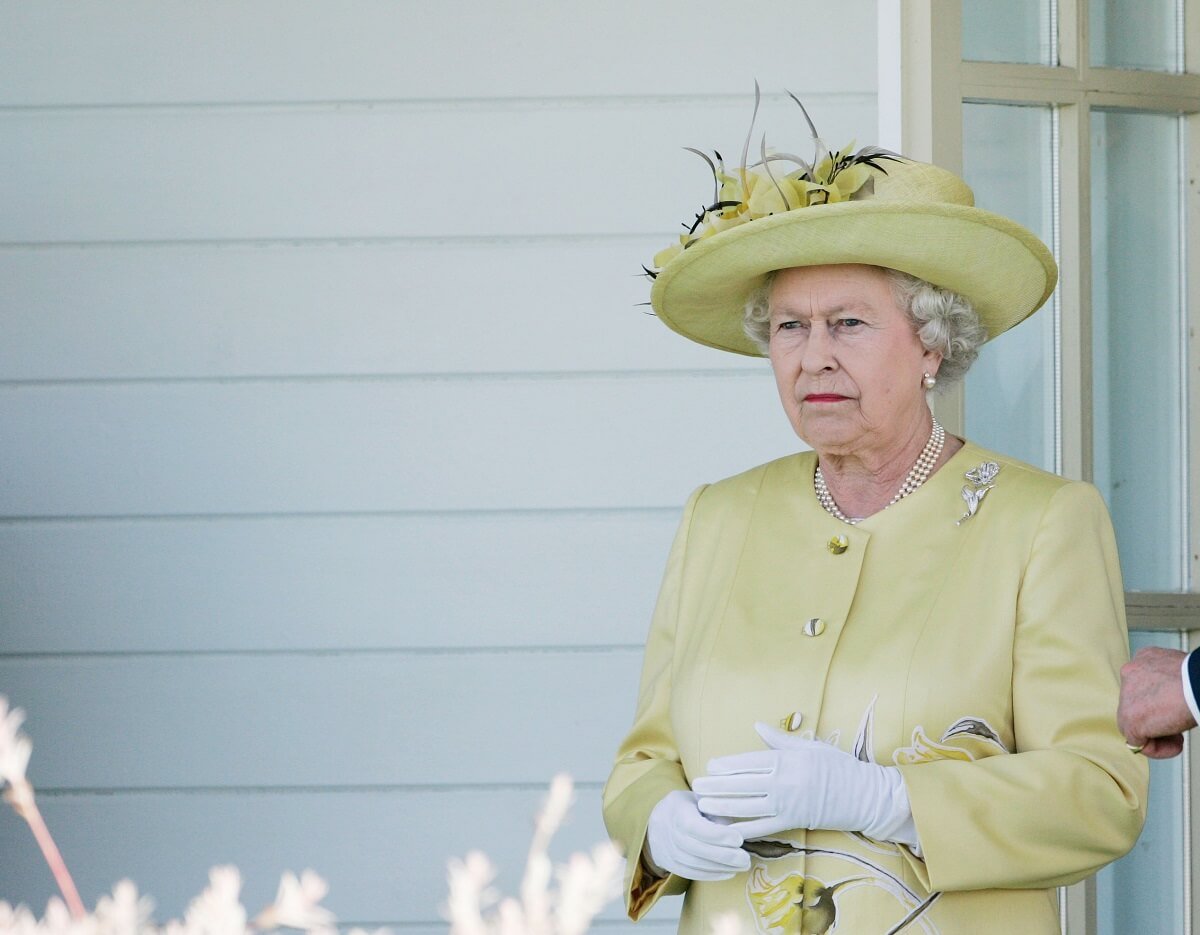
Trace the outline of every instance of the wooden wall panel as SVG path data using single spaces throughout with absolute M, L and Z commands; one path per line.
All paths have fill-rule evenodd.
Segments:
M 414 0 L 257 0 L 252 5 L 236 0 L 129 0 L 98 6 L 63 0 L 7 0 L 1 5 L 6 27 L 0 34 L 0 105 L 35 105 L 241 101 L 332 101 L 403 98 L 564 97 L 744 94 L 756 75 L 766 86 L 789 80 L 797 92 L 875 91 L 874 2 L 843 3 L 834 11 L 816 0 L 760 3 L 738 15 L 718 0 L 672 0 L 596 7 L 539 0 L 486 4 L 462 0 L 431 5 Z
M 696 486 L 796 449 L 799 445 L 780 410 L 769 370 L 756 374 L 733 373 L 686 379 L 652 376 L 549 380 L 509 379 L 324 381 L 0 386 L 0 477 L 0 513 L 11 516 L 174 515 L 341 511 L 674 507 Z
M 0 524 L 0 653 L 112 652 L 526 646 L 641 645 L 680 509 L 648 511 L 426 514 L 169 519 L 165 520 L 8 522 Z
M 480 102 L 451 108 L 399 104 L 306 108 L 99 110 L 76 112 L 0 111 L 0 165 L 21 165 L 19 181 L 0 190 L 0 242 L 29 243 L 480 237 L 604 234 L 655 234 L 670 238 L 712 194 L 712 174 L 697 157 L 680 151 L 680 145 L 736 150 L 747 135 L 752 98 L 745 94 L 729 99 L 548 104 Z M 835 147 L 860 135 L 874 123 L 873 99 L 864 95 L 851 99 L 828 97 L 811 101 L 813 118 Z M 778 92 L 766 103 L 759 126 L 780 149 L 808 148 L 809 135 L 794 104 Z M 637 154 L 622 152 L 630 140 L 637 140 Z
M 640 646 L 600 651 L 508 650 L 445 653 L 354 652 L 330 653 L 139 655 L 0 659 L 0 683 L 12 704 L 25 709 L 37 752 L 29 776 L 44 789 L 119 789 L 437 785 L 536 783 L 564 770 L 581 782 L 603 782 L 633 715 L 641 658 Z
M 491 242 L 415 241 L 334 246 L 329 244 L 120 246 L 0 249 L 0 282 L 4 282 L 4 340 L 0 342 L 0 380 L 163 379 L 263 376 L 615 371 L 755 369 L 757 362 L 684 341 L 640 307 L 649 297 L 649 284 L 639 272 L 666 240 L 665 236 L 572 239 L 556 238 Z

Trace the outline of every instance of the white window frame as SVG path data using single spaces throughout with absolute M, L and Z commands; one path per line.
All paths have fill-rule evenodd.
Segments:
M 1055 466 L 1063 476 L 1092 481 L 1092 363 L 1090 198 L 1091 112 L 1098 108 L 1124 108 L 1185 116 L 1185 225 L 1189 232 L 1182 261 L 1184 270 L 1200 271 L 1200 73 L 1200 0 L 1178 0 L 1185 28 L 1183 55 L 1190 72 L 1173 74 L 1090 67 L 1089 59 L 1088 0 L 1056 0 L 1058 66 L 968 62 L 962 61 L 962 0 L 879 0 L 879 143 L 916 159 L 933 162 L 962 174 L 963 103 L 1047 104 L 1055 108 L 1060 179 L 1055 244 L 1062 272 L 1058 293 L 1054 393 L 1057 402 Z M 1188 593 L 1125 593 L 1129 629 L 1175 632 L 1182 648 L 1200 648 L 1200 508 L 1200 427 L 1200 307 L 1200 274 L 1186 276 L 1186 472 Z M 1200 789 L 1194 788 L 1189 776 L 1200 776 L 1200 743 L 1190 739 L 1185 751 L 1182 811 L 1186 819 L 1184 905 L 1191 932 L 1200 933 L 1200 904 L 1191 895 L 1200 880 L 1200 825 Z M 1095 878 L 1063 890 L 1063 931 L 1069 935 L 1092 935 L 1097 931 Z M 964 390 L 961 383 L 936 401 L 937 416 L 949 432 L 964 432 Z

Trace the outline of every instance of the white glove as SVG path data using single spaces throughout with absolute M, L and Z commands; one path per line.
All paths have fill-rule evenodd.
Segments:
M 761 723 L 754 726 L 770 749 L 717 758 L 709 762 L 708 775 L 694 780 L 693 789 L 699 796 L 698 809 L 705 815 L 717 818 L 745 819 L 734 825 L 747 841 L 793 829 L 818 829 L 860 832 L 875 840 L 917 845 L 918 841 L 907 795 L 899 769 L 861 761 L 829 744 L 801 738 Z
M 737 827 L 712 821 L 701 815 L 697 807 L 697 796 L 691 792 L 679 790 L 668 793 L 654 808 L 649 819 L 646 842 L 650 864 L 693 881 L 710 881 L 727 879 L 750 867 L 750 855 L 741 849 L 744 839 Z

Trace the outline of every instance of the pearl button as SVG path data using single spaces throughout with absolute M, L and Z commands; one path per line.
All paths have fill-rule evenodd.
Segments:
M 835 555 L 840 555 L 846 552 L 849 547 L 849 539 L 844 535 L 840 534 L 832 537 L 827 544 L 828 550 Z
M 803 718 L 802 712 L 796 711 L 780 719 L 779 725 L 781 729 L 789 732 L 793 732 L 800 729 Z
M 821 618 L 809 618 L 803 626 L 803 634 L 810 637 L 816 637 L 821 635 L 825 632 L 826 624 Z

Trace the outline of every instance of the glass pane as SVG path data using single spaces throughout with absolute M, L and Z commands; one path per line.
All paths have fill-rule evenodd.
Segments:
M 962 7 L 963 30 L 962 43 L 964 60 L 1051 65 L 1057 64 L 1053 25 L 1054 10 L 1051 0 L 1009 0 L 1000 4 L 994 0 L 964 0 Z
M 1106 497 L 1116 528 L 1127 590 L 1185 590 L 1186 529 L 1183 377 L 1185 338 L 1181 263 L 1182 181 L 1180 118 L 1175 116 L 1098 111 L 1093 114 L 1092 165 L 1094 481 Z
M 1188 931 L 1184 921 L 1184 836 L 1187 832 L 1184 814 L 1183 756 L 1170 760 L 1150 760 L 1150 787 L 1147 820 L 1142 834 L 1129 854 L 1099 872 L 1097 876 L 1097 935 L 1122 935 L 1129 932 L 1163 933 Z M 1180 633 L 1137 632 L 1131 634 L 1132 650 L 1152 645 L 1183 649 Z
M 1056 303 L 1055 297 L 1039 313 L 984 346 L 966 378 L 965 407 L 966 431 L 972 441 L 1051 471 L 1055 469 L 1057 457 L 1057 387 L 1054 352 Z M 968 103 L 963 110 L 963 150 L 964 176 L 974 190 L 977 206 L 1009 216 L 1039 235 L 1048 244 L 1053 244 L 1053 114 L 1050 108 Z
M 1182 26 L 1182 0 L 1089 0 L 1090 57 L 1094 66 L 1169 72 L 1182 72 L 1183 31 Z

